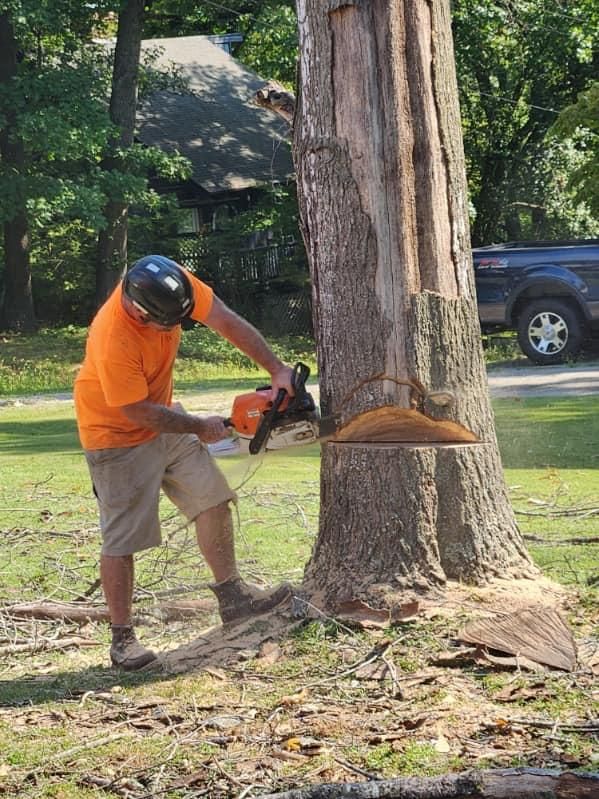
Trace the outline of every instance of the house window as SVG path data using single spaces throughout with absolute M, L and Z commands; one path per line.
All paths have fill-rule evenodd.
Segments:
M 236 215 L 237 211 L 232 205 L 224 204 L 216 207 L 213 212 L 212 217 L 212 229 L 215 233 L 221 230 L 226 226 L 226 222 Z
M 181 234 L 199 233 L 201 228 L 200 221 L 199 209 L 195 208 L 186 208 L 181 210 L 180 220 L 178 227 L 178 232 Z

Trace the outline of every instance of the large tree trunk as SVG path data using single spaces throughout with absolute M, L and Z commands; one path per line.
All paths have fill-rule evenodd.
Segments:
M 126 149 L 133 144 L 138 90 L 138 79 L 145 0 L 123 0 L 120 9 L 114 62 L 110 108 L 110 116 L 119 133 L 112 143 L 114 149 Z M 111 198 L 104 210 L 107 223 L 105 228 L 99 233 L 96 270 L 96 304 L 102 304 L 127 268 L 128 204 L 118 195 Z M 122 160 L 114 153 L 103 161 L 104 171 L 122 170 Z
M 32 292 L 29 253 L 29 227 L 23 192 L 19 190 L 18 182 L 24 177 L 25 165 L 25 154 L 22 140 L 15 134 L 15 114 L 13 109 L 6 107 L 3 111 L 4 125 L 0 133 L 0 154 L 5 172 L 13 174 L 16 185 L 14 213 L 12 217 L 3 224 L 5 268 L 0 313 L 0 329 L 19 331 L 33 331 L 36 327 Z M 10 17 L 6 12 L 0 15 L 0 84 L 9 84 L 17 75 L 17 46 Z
M 487 388 L 470 255 L 465 178 L 448 0 L 374 0 L 370 3 L 309 0 L 298 0 L 300 43 L 300 93 L 294 136 L 302 225 L 312 273 L 322 412 L 336 412 L 355 387 L 377 373 L 421 382 L 428 390 L 450 390 L 457 398 L 449 408 L 424 405 L 427 413 L 459 422 L 477 435 L 479 443 L 463 444 L 419 443 L 418 434 L 410 444 L 328 443 L 323 448 L 321 485 L 322 505 L 319 536 L 306 573 L 306 584 L 330 607 L 349 596 L 381 594 L 390 589 L 430 588 L 450 578 L 480 584 L 495 575 L 520 576 L 534 571 L 519 534 L 506 492 Z M 411 400 L 407 389 L 388 380 L 365 384 L 343 408 L 350 415 L 389 402 L 408 408 Z

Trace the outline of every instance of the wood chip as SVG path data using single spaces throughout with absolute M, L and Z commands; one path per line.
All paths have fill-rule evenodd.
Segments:
M 528 608 L 509 614 L 480 619 L 467 625 L 459 634 L 459 640 L 472 643 L 548 666 L 565 671 L 576 670 L 577 662 L 576 646 L 571 631 L 558 612 L 549 607 Z M 494 653 L 490 653 L 490 659 L 494 657 Z

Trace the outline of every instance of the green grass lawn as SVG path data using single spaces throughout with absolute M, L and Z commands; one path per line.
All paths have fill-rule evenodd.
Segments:
M 95 579 L 98 544 L 96 512 L 85 462 L 79 446 L 71 402 L 35 404 L 0 408 L 0 524 L 6 542 L 0 557 L 3 600 L 50 595 L 65 599 L 82 595 Z M 522 531 L 549 543 L 529 542 L 532 555 L 550 577 L 582 586 L 597 576 L 598 544 L 560 544 L 561 539 L 599 537 L 599 476 L 595 443 L 599 437 L 599 398 L 585 396 L 559 399 L 500 400 L 495 403 L 497 431 L 510 494 Z M 252 458 L 232 457 L 219 459 L 221 467 L 239 494 L 237 525 L 238 553 L 245 571 L 273 579 L 283 577 L 299 581 L 316 534 L 319 500 L 319 447 L 313 446 Z M 201 567 L 189 534 L 166 498 L 161 505 L 167 544 L 158 556 L 148 554 L 142 560 L 139 582 L 149 590 L 158 582 L 158 573 L 166 575 L 164 589 L 186 580 L 191 584 L 208 581 L 210 575 Z M 181 394 L 189 411 L 225 413 L 236 391 L 253 387 L 251 380 L 234 390 L 217 381 L 217 389 L 209 384 L 205 393 Z
M 0 655 L 0 794 L 35 799 L 86 799 L 103 795 L 187 797 L 195 792 L 216 798 L 238 796 L 253 784 L 282 789 L 310 782 L 362 779 L 340 762 L 382 777 L 433 774 L 479 767 L 520 765 L 590 769 L 597 735 L 564 731 L 556 725 L 568 722 L 581 725 L 596 715 L 592 677 L 552 672 L 542 676 L 477 665 L 435 671 L 430 659 L 454 640 L 460 619 L 435 618 L 384 631 L 395 642 L 390 652 L 406 696 L 395 694 L 393 686 L 348 669 L 354 662 L 367 661 L 381 642 L 381 631 L 359 631 L 331 622 L 306 624 L 280 643 L 279 661 L 243 660 L 232 667 L 174 675 L 123 674 L 107 667 L 107 627 L 5 618 L 0 649 L 16 641 L 81 635 L 93 646 Z M 76 429 L 71 400 L 0 405 L 0 604 L 39 599 L 103 601 L 96 581 L 99 549 L 96 508 Z M 577 588 L 579 602 L 570 607 L 569 618 L 577 637 L 587 637 L 597 616 L 598 544 L 565 544 L 567 538 L 599 538 L 599 483 L 596 448 L 599 433 L 599 398 L 587 397 L 494 402 L 498 437 L 511 500 L 523 533 L 545 542 L 529 542 L 532 555 L 548 576 Z M 236 542 L 241 569 L 247 577 L 300 580 L 318 530 L 320 447 L 312 446 L 255 458 L 225 457 L 218 462 L 239 494 Z M 210 576 L 199 558 L 193 536 L 166 499 L 161 505 L 164 545 L 138 559 L 136 607 L 149 607 L 167 591 L 201 595 Z M 253 388 L 264 378 L 228 352 L 210 355 L 210 338 L 190 340 L 177 372 L 177 394 L 189 411 L 226 413 L 235 394 Z M 64 337 L 53 360 L 49 335 L 27 354 L 5 341 L 0 356 L 0 396 L 68 390 L 81 355 L 81 338 L 73 332 L 71 359 L 65 357 Z M 139 629 L 144 642 L 164 651 L 202 635 L 210 622 L 193 620 L 164 623 L 147 619 Z M 272 756 L 304 736 L 323 743 L 323 753 L 290 761 Z M 528 728 L 504 721 L 515 716 L 547 719 L 549 728 Z M 299 343 L 282 353 L 286 360 L 310 360 L 310 350 Z M 497 698 L 507 689 L 521 689 L 524 697 L 507 705 Z M 403 725 L 400 738 L 377 743 L 377 735 L 398 725 Z M 231 730 L 217 726 L 239 715 L 241 725 Z M 426 678 L 411 689 L 408 677 Z

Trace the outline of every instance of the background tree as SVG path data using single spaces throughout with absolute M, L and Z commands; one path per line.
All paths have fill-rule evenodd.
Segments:
M 396 0 L 364 4 L 298 0 L 301 76 L 301 98 L 295 131 L 295 152 L 302 225 L 312 273 L 321 398 L 324 414 L 341 410 L 346 417 L 393 402 L 397 443 L 376 443 L 376 436 L 360 430 L 351 442 L 326 444 L 322 455 L 320 531 L 306 574 L 306 585 L 329 606 L 353 596 L 381 597 L 389 590 L 440 586 L 449 578 L 471 583 L 530 573 L 531 565 L 515 523 L 505 487 L 488 396 L 473 283 L 461 133 L 448 0 Z M 479 444 L 445 444 L 424 437 L 413 408 L 423 394 L 391 381 L 364 382 L 381 373 L 431 390 L 451 390 L 456 403 L 441 412 L 425 398 L 422 409 L 463 424 L 479 438 Z
M 453 4 L 453 25 L 470 197 L 474 208 L 472 238 L 475 245 L 525 237 L 536 238 L 564 237 L 593 232 L 592 221 L 571 211 L 582 199 L 568 192 L 562 180 L 564 173 L 575 168 L 575 155 L 571 149 L 547 145 L 547 132 L 561 110 L 573 101 L 597 73 L 599 54 L 599 6 L 588 0 L 482 0 L 456 0 Z M 562 199 L 558 205 L 555 201 L 556 193 Z
M 176 179 L 189 173 L 189 164 L 179 156 L 167 154 L 157 149 L 132 145 L 120 162 L 121 169 L 103 170 L 99 165 L 109 152 L 115 130 L 108 113 L 112 68 L 111 51 L 104 45 L 93 44 L 93 37 L 112 32 L 105 27 L 115 3 L 82 4 L 71 0 L 17 0 L 4 4 L 4 36 L 12 25 L 15 47 L 2 47 L 6 80 L 0 80 L 0 123 L 11 152 L 5 150 L 0 159 L 0 217 L 6 236 L 0 275 L 4 330 L 31 328 L 36 304 L 45 322 L 87 323 L 95 307 L 95 282 L 94 267 L 98 233 L 106 224 L 104 208 L 117 189 L 142 214 L 135 219 L 133 249 L 149 247 L 159 235 L 164 240 L 164 220 L 176 216 L 171 201 L 148 188 L 149 174 Z M 144 59 L 140 79 L 142 91 L 181 85 L 175 75 L 158 73 Z M 6 73 L 6 62 L 12 51 L 11 74 Z M 13 153 L 18 150 L 21 161 L 16 168 Z
M 0 132 L 0 150 L 3 177 L 10 175 L 13 181 L 12 210 L 5 209 L 3 224 L 4 250 L 6 262 L 4 288 L 0 310 L 0 327 L 28 331 L 35 329 L 35 316 L 33 304 L 29 255 L 29 222 L 19 183 L 24 169 L 24 144 L 16 129 L 16 112 L 7 102 Z M 11 18 L 8 12 L 0 13 L 0 81 L 6 98 L 11 92 L 17 75 L 19 55 Z
M 572 143 L 579 154 L 579 163 L 570 175 L 569 183 L 575 189 L 578 200 L 587 204 L 593 213 L 599 218 L 599 82 L 594 82 L 588 90 L 580 94 L 577 102 L 567 108 L 563 111 L 551 130 L 552 135 Z
M 141 45 L 145 0 L 123 0 L 119 12 L 109 112 L 115 131 L 108 144 L 108 153 L 102 164 L 106 179 L 108 201 L 104 209 L 105 225 L 100 232 L 98 240 L 98 252 L 96 268 L 96 302 L 99 306 L 107 297 L 126 269 L 127 261 L 128 199 L 120 175 L 125 169 L 127 150 L 133 146 L 137 105 Z
M 30 246 L 33 239 L 32 228 L 41 230 L 47 222 L 50 206 L 59 207 L 67 214 L 79 204 L 91 211 L 81 174 L 76 175 L 64 165 L 69 161 L 78 161 L 78 173 L 99 140 L 92 129 L 97 122 L 99 76 L 92 74 L 89 63 L 79 57 L 79 40 L 91 33 L 95 17 L 90 8 L 69 0 L 14 0 L 1 4 L 2 25 L 0 93 L 1 156 L 0 169 L 0 215 L 4 228 L 4 287 L 0 322 L 4 328 L 31 329 L 35 324 L 30 265 Z

